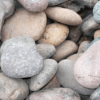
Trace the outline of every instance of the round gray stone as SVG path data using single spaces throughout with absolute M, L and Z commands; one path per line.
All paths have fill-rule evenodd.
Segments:
M 37 51 L 34 40 L 32 38 L 25 36 L 21 37 L 18 37 L 12 38 L 4 42 L 1 47 L 1 68 L 2 70 L 7 76 L 15 78 L 22 78 L 31 77 L 37 74 L 42 70 L 43 66 L 43 59 L 42 57 Z

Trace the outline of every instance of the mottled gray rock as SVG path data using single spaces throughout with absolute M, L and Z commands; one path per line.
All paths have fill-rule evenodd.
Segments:
M 55 54 L 56 50 L 56 49 L 53 45 L 49 44 L 37 44 L 37 47 L 38 51 L 43 58 L 46 59 L 51 57 Z
M 41 90 L 37 92 L 35 92 L 29 95 L 29 97 L 25 100 L 81 100 L 79 94 L 73 90 L 72 90 L 68 88 L 53 88 L 55 89 L 51 89 Z
M 64 2 L 69 1 L 67 0 L 49 0 L 49 6 L 52 6 L 57 5 Z
M 90 99 L 91 100 L 100 100 L 100 87 L 99 87 L 91 94 Z
M 28 85 L 21 79 L 16 79 L 10 78 L 6 76 L 2 73 L 0 71 L 0 100 L 23 100 L 27 97 L 29 92 Z
M 89 16 L 85 18 L 82 24 L 81 29 L 83 33 L 83 35 L 88 36 L 94 36 L 94 34 L 95 30 L 100 28 L 99 22 L 98 24 L 96 21 L 95 21 L 93 16 L 91 15 L 89 15 Z
M 94 90 L 86 88 L 80 85 L 76 80 L 74 76 L 74 72 L 73 71 L 74 65 L 76 61 L 68 60 L 61 60 L 63 61 L 59 62 L 58 66 L 58 70 L 56 75 L 59 82 L 64 88 L 70 88 L 74 90 L 80 94 L 85 95 L 90 95 Z
M 21 37 L 18 37 L 12 38 L 4 42 L 1 47 L 1 68 L 2 70 L 7 76 L 15 78 L 22 78 L 31 77 L 37 74 L 42 70 L 43 66 L 43 59 L 42 57 L 37 51 L 34 40 L 32 38 L 25 36 Z
M 52 59 L 47 59 L 45 60 L 44 61 L 44 67 L 42 71 L 37 75 L 32 77 L 30 81 L 30 85 L 29 86 L 31 91 L 36 91 L 40 89 L 48 83 L 54 76 L 55 75 L 58 68 L 58 65 L 56 61 Z
M 96 22 L 97 21 L 99 24 L 100 22 L 100 1 L 98 1 L 94 7 L 93 10 L 93 16 Z
M 83 41 L 80 45 L 78 49 L 78 53 L 80 53 L 84 52 L 90 43 L 90 41 Z

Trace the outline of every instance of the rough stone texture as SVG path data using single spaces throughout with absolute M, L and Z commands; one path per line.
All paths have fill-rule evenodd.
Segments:
M 78 45 L 77 47 L 76 43 L 72 42 L 74 41 L 67 40 L 65 41 L 60 45 L 56 48 L 56 52 L 53 57 L 53 59 L 56 59 L 54 60 L 59 61 L 69 56 L 74 53 L 78 50 Z
M 44 68 L 43 69 L 38 75 L 34 76 L 31 78 L 29 87 L 31 91 L 36 91 L 40 89 L 44 86 L 53 78 L 57 71 L 58 67 L 58 65 L 56 61 L 52 59 L 48 59 L 44 60 Z
M 80 45 L 78 49 L 78 53 L 80 53 L 84 52 L 90 43 L 90 41 L 83 41 Z
M 91 37 L 82 36 L 79 40 L 77 44 L 79 45 L 84 41 L 90 41 L 91 43 L 92 39 Z
M 54 88 L 54 89 L 40 90 L 42 91 L 35 92 L 30 95 L 26 100 L 81 100 L 79 94 L 76 92 L 68 88 Z
M 80 16 L 75 12 L 71 10 L 59 7 L 48 7 L 45 11 L 48 17 L 58 22 L 69 25 L 76 26 L 82 23 L 82 20 Z
M 96 88 L 100 85 L 100 66 L 99 68 L 100 64 L 100 40 L 96 42 L 91 45 L 85 52 L 77 61 L 75 64 L 74 69 L 74 73 L 75 77 L 79 84 L 87 88 L 95 89 Z
M 89 95 L 94 91 L 91 89 L 89 89 L 82 86 L 77 82 L 74 76 L 74 72 L 73 71 L 74 65 L 76 61 L 67 59 L 65 60 L 61 60 L 63 61 L 59 62 L 58 67 L 59 65 L 58 70 L 56 75 L 59 82 L 64 88 L 70 88 L 74 90 L 80 94 L 85 95 Z
M 95 31 L 94 35 L 94 39 L 100 37 L 100 30 L 96 30 L 98 31 Z
M 64 2 L 69 1 L 67 0 L 49 0 L 49 6 L 52 6 L 57 5 Z
M 53 45 L 49 44 L 38 44 L 36 45 L 39 53 L 44 59 L 50 58 L 51 57 L 55 54 L 56 50 L 56 49 Z
M 83 53 L 77 53 L 75 54 L 74 54 L 68 57 L 67 59 L 72 61 L 76 61 Z
M 69 33 L 69 31 L 68 27 L 62 24 L 56 23 L 51 24 L 47 25 L 46 29 L 42 37 L 40 38 L 39 43 L 44 43 L 51 44 L 55 46 L 57 46 L 61 44 L 67 37 Z
M 55 75 L 50 82 L 45 86 L 41 89 L 48 89 L 55 88 L 59 88 L 60 86 L 60 84 L 57 79 Z
M 100 22 L 100 1 L 98 1 L 94 7 L 93 10 L 93 16 L 96 22 L 97 21 L 99 24 Z
M 19 3 L 26 9 L 31 12 L 36 12 L 34 13 L 43 11 L 47 8 L 48 4 L 48 0 L 18 0 Z
M 32 38 L 25 36 L 21 37 L 18 37 L 10 39 L 4 42 L 1 47 L 1 68 L 2 70 L 7 76 L 15 78 L 22 78 L 31 77 L 37 74 L 42 70 L 43 66 L 43 59 L 42 57 L 37 51 L 34 40 Z
M 91 100 L 100 100 L 100 87 L 98 88 L 91 94 L 90 99 Z
M 27 36 L 32 37 L 35 41 L 39 39 L 42 35 L 44 32 L 46 25 L 46 14 L 43 12 L 37 13 L 33 13 L 29 12 L 26 10 L 22 8 L 23 9 L 18 9 L 15 13 L 14 15 L 9 18 L 8 18 L 3 27 L 2 32 L 2 41 L 4 41 L 10 38 L 16 37 L 19 36 Z
M 86 20 L 84 21 L 83 21 L 81 29 L 83 33 L 83 35 L 88 36 L 94 36 L 94 33 L 96 29 L 100 28 L 99 22 L 98 24 L 94 19 L 92 15 L 90 15 L 84 19 Z
M 29 92 L 28 85 L 21 79 L 16 79 L 10 78 L 6 76 L 2 73 L 0 71 L 0 100 L 23 100 L 27 97 Z
M 72 27 L 72 26 L 68 29 L 70 30 L 69 33 L 69 37 L 71 41 L 77 42 L 79 39 L 81 35 L 81 25 L 77 26 Z

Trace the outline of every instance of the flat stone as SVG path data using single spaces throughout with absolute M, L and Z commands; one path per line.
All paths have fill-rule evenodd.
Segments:
M 59 65 L 58 70 L 56 75 L 57 77 L 57 79 L 61 85 L 65 88 L 70 88 L 74 90 L 78 93 L 84 95 L 90 95 L 94 90 L 86 88 L 80 85 L 76 80 L 74 76 L 74 72 L 73 71 L 74 65 L 76 61 L 75 60 L 71 60 L 67 59 L 65 60 L 63 60 L 59 62 L 58 67 Z
M 42 57 L 38 52 L 36 48 L 36 46 L 34 40 L 32 38 L 25 36 L 21 37 L 12 38 L 4 42 L 1 47 L 1 68 L 2 70 L 7 76 L 15 78 L 24 78 L 31 77 L 39 73 L 43 68 L 43 59 Z
M 41 12 L 45 10 L 47 8 L 48 4 L 48 0 L 18 0 L 19 3 L 26 9 L 31 12 L 36 12 L 34 13 L 38 12 Z
M 37 92 L 32 93 L 26 100 L 81 100 L 79 94 L 73 90 L 72 90 L 68 88 L 53 88 L 55 89 L 51 89 L 41 90 Z
M 40 55 L 44 58 L 42 59 L 46 59 L 51 57 L 55 54 L 56 50 L 56 49 L 53 45 L 49 44 L 37 44 L 36 46 Z
M 0 73 L 0 100 L 23 100 L 28 96 L 29 92 L 28 86 L 22 79 L 18 79 L 10 78 L 6 76 L 1 72 Z
M 76 26 L 82 23 L 82 18 L 75 12 L 71 10 L 65 8 L 59 7 L 48 7 L 45 11 L 48 17 L 51 18 L 51 19 L 61 23 L 69 25 Z
M 31 91 L 36 91 L 40 89 L 44 86 L 53 78 L 57 71 L 58 67 L 58 65 L 56 61 L 52 59 L 47 59 L 45 60 L 44 61 L 44 67 L 42 71 L 37 75 L 32 77 L 30 80 L 30 82 L 29 87 Z

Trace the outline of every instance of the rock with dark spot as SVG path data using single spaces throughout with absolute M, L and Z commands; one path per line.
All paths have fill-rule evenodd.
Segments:
M 25 36 L 21 37 L 12 38 L 4 42 L 1 47 L 1 68 L 2 70 L 7 76 L 15 78 L 24 78 L 31 77 L 37 74 L 42 70 L 43 66 L 43 60 L 42 56 L 38 53 L 34 40 L 32 38 Z
M 10 78 L 6 76 L 2 73 L 0 71 L 0 100 L 23 100 L 27 97 L 29 92 L 28 85 L 21 79 L 16 79 Z
M 45 60 L 44 61 L 44 68 L 43 69 L 38 75 L 34 76 L 30 79 L 30 83 L 29 86 L 31 91 L 36 91 L 42 88 L 43 87 L 53 78 L 57 71 L 58 67 L 58 65 L 56 61 L 52 59 L 47 59 Z
M 100 100 L 100 87 L 99 87 L 91 94 L 90 99 L 91 100 Z
M 97 41 L 90 46 L 84 53 L 76 62 L 74 68 L 74 74 L 76 79 L 79 84 L 87 88 L 94 89 L 98 87 L 99 87 L 100 83 L 100 40 Z
M 74 65 L 76 61 L 75 60 L 65 59 L 67 60 L 63 60 L 59 62 L 58 66 L 58 70 L 56 75 L 59 82 L 64 88 L 70 88 L 74 90 L 78 93 L 84 95 L 90 95 L 94 90 L 86 88 L 80 85 L 76 80 L 74 76 L 74 72 L 73 71 Z
M 53 89 L 41 90 L 37 92 L 32 93 L 26 100 L 81 100 L 79 94 L 73 90 L 72 90 L 68 88 L 55 88 Z
M 55 54 L 56 50 L 56 49 L 53 45 L 49 44 L 37 44 L 36 46 L 38 50 L 38 51 L 43 58 L 46 59 L 51 57 Z
M 18 0 L 19 3 L 26 9 L 31 12 L 36 12 L 34 13 L 38 12 L 41 12 L 45 10 L 47 8 L 48 4 L 48 0 Z

